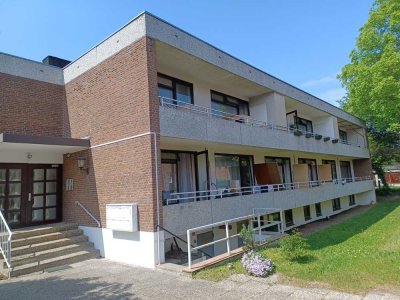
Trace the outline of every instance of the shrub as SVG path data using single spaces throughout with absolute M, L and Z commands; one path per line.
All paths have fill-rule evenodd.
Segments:
M 309 249 L 309 245 L 305 238 L 304 239 L 303 234 L 296 229 L 294 229 L 290 235 L 283 237 L 280 241 L 280 247 L 285 257 L 292 261 L 300 258 L 305 255 L 305 252 Z
M 265 277 L 273 273 L 274 269 L 274 265 L 272 261 L 270 259 L 262 257 L 263 256 L 259 253 L 252 250 L 243 254 L 241 261 L 243 266 L 247 271 L 249 274 L 254 276 L 261 277 Z
M 255 248 L 255 243 L 254 239 L 253 230 L 250 225 L 247 226 L 243 224 L 239 235 L 242 239 L 245 245 L 243 248 L 245 250 L 251 250 Z

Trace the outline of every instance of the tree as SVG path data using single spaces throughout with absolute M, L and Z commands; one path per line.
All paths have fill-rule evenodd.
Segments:
M 367 23 L 360 29 L 360 33 L 357 39 L 356 48 L 351 51 L 350 55 L 351 63 L 344 66 L 339 77 L 347 91 L 346 97 L 342 100 L 341 104 L 344 109 L 356 115 L 370 123 L 378 130 L 386 130 L 400 133 L 400 0 L 376 0 L 373 5 Z
M 384 164 L 390 163 L 398 157 L 398 145 L 400 130 L 400 0 L 375 0 L 370 12 L 368 21 L 360 30 L 356 43 L 356 47 L 350 53 L 350 63 L 344 66 L 341 73 L 338 77 L 341 81 L 347 92 L 346 96 L 340 101 L 343 109 L 365 120 L 369 126 L 370 134 L 372 161 L 374 169 L 380 172 Z

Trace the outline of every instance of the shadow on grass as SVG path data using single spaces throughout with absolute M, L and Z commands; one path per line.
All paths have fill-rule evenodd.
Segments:
M 379 203 L 372 207 L 364 213 L 342 223 L 334 225 L 330 227 L 314 233 L 307 237 L 306 238 L 309 244 L 311 250 L 316 250 L 320 249 L 341 243 L 352 237 L 361 233 L 384 218 L 400 206 L 400 201 L 388 201 Z
M 302 256 L 292 261 L 297 263 L 300 264 L 306 264 L 311 263 L 316 261 L 318 259 L 315 256 L 311 255 L 306 255 Z

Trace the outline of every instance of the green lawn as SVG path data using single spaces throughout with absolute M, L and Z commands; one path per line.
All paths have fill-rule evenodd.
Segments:
M 306 256 L 299 262 L 290 262 L 283 258 L 278 247 L 267 248 L 261 251 L 274 261 L 278 272 L 301 283 L 316 282 L 326 283 L 336 289 L 357 292 L 364 291 L 374 288 L 400 289 L 400 201 L 388 201 L 377 204 L 364 213 L 344 222 L 322 230 L 306 237 L 311 247 Z M 197 273 L 194 277 L 217 281 L 226 278 L 235 273 L 246 273 L 238 259 L 233 263 L 233 269 L 229 270 L 227 266 L 223 265 L 206 269 Z

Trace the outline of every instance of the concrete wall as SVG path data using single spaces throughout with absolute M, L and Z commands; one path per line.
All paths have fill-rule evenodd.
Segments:
M 183 109 L 160 107 L 160 128 L 162 136 L 196 140 L 206 142 L 214 142 L 238 145 L 261 147 L 277 149 L 336 155 L 365 158 L 369 158 L 369 150 L 365 148 L 356 147 L 339 143 L 333 145 L 331 141 L 325 142 L 322 140 L 317 141 L 313 138 L 305 138 L 305 136 L 296 137 L 292 133 L 279 130 L 271 130 L 264 127 L 257 127 L 199 114 Z M 182 126 L 182 124 L 188 124 L 188 126 Z
M 278 208 L 283 210 L 293 208 L 300 207 L 353 194 L 357 194 L 373 190 L 373 185 L 371 180 L 366 181 L 350 183 L 344 185 L 338 184 L 328 183 L 318 187 L 283 191 L 249 195 L 195 202 L 164 206 L 163 211 L 165 228 L 176 234 L 181 235 L 185 234 L 186 230 L 192 228 L 225 220 L 248 215 L 253 213 L 253 208 Z M 375 199 L 373 195 L 368 195 L 372 202 Z
M 280 95 L 276 93 L 270 93 L 251 98 L 250 103 L 250 114 L 252 118 L 272 124 L 284 127 L 287 127 L 285 101 L 284 96 Z

